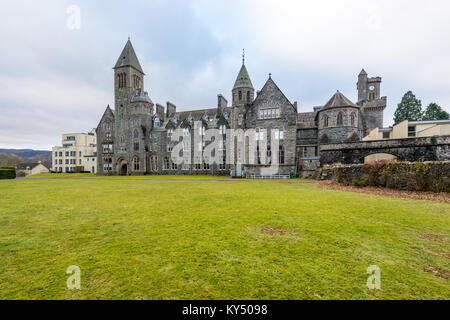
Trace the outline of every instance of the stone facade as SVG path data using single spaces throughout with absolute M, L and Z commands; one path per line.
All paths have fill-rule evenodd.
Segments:
M 130 41 L 128 40 L 114 68 L 114 109 L 107 107 L 97 127 L 97 174 L 102 175 L 136 175 L 155 174 L 216 175 L 257 176 L 271 168 L 273 163 L 279 163 L 275 176 L 281 175 L 287 177 L 295 175 L 306 178 L 313 178 L 321 164 L 337 161 L 359 163 L 374 150 L 358 142 L 374 128 L 382 127 L 384 110 L 387 102 L 386 97 L 381 97 L 381 77 L 369 78 L 363 69 L 358 77 L 358 103 L 353 103 L 338 91 L 327 103 L 308 112 L 298 113 L 296 102 L 291 103 L 270 76 L 261 90 L 256 94 L 244 60 L 231 91 L 232 96 L 231 107 L 223 95 L 218 94 L 217 107 L 187 111 L 177 111 L 175 104 L 168 102 L 166 106 L 154 104 L 144 88 L 145 75 Z M 387 146 L 380 148 L 388 152 L 409 154 L 403 158 L 432 160 L 450 157 L 447 144 L 412 146 L 413 141 L 403 141 L 396 152 Z M 217 137 L 222 146 L 217 151 L 212 143 Z M 208 132 L 214 131 L 219 134 L 211 138 Z M 246 132 L 242 137 L 235 132 Z M 276 151 L 272 148 L 276 139 Z M 176 155 L 184 159 L 181 163 Z M 253 136 L 246 133 L 253 130 Z M 251 139 L 256 140 L 254 144 L 250 143 Z M 241 142 L 242 148 L 236 147 Z
M 389 140 L 371 141 L 364 141 L 352 143 L 334 144 L 324 145 L 320 147 L 321 163 L 323 165 L 338 163 L 347 164 L 361 164 L 365 162 L 366 157 L 377 154 L 389 154 L 395 156 L 397 160 L 414 162 L 415 161 L 448 161 L 450 158 L 450 136 L 443 136 L 441 137 L 413 138 Z

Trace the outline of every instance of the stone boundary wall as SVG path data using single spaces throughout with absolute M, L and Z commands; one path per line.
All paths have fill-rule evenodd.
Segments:
M 380 153 L 391 154 L 397 157 L 397 160 L 414 162 L 417 161 L 445 161 L 450 160 L 450 136 L 414 138 L 356 142 L 352 143 L 334 144 L 320 145 L 321 165 L 327 165 L 336 163 L 349 164 L 362 164 L 367 156 Z
M 318 180 L 333 180 L 340 183 L 362 187 L 367 186 L 373 186 L 404 190 L 415 191 L 450 192 L 450 161 L 436 162 L 393 162 L 382 161 L 369 164 L 339 165 L 324 166 L 318 170 Z

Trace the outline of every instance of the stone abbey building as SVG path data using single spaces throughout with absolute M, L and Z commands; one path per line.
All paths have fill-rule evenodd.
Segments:
M 355 104 L 338 91 L 322 106 L 316 107 L 310 112 L 298 112 L 297 102 L 291 102 L 283 93 L 270 76 L 261 90 L 256 93 L 244 60 L 233 87 L 231 106 L 222 95 L 218 95 L 218 102 L 215 108 L 186 111 L 178 111 L 174 104 L 167 102 L 166 107 L 154 103 L 144 89 L 144 79 L 145 75 L 130 41 L 128 40 L 114 67 L 114 109 L 107 107 L 97 127 L 97 173 L 103 175 L 188 174 L 189 175 L 200 174 L 257 176 L 261 174 L 261 169 L 270 166 L 271 157 L 277 155 L 279 167 L 277 174 L 287 177 L 291 176 L 312 177 L 320 163 L 322 146 L 359 142 L 374 129 L 383 126 L 383 112 L 386 107 L 386 98 L 380 95 L 381 77 L 370 78 L 363 69 L 359 75 L 357 84 L 358 100 Z M 240 130 L 253 129 L 256 133 L 256 140 L 262 140 L 266 143 L 273 139 L 277 139 L 277 149 L 272 151 L 270 144 L 261 148 L 259 142 L 255 148 L 249 148 L 248 136 L 244 136 L 242 151 L 225 142 L 243 140 L 235 135 L 229 135 L 232 130 Z M 189 161 L 178 163 L 170 157 L 177 145 L 172 139 L 175 132 L 181 130 L 185 139 L 192 139 Z M 216 128 L 222 137 L 221 157 L 213 163 L 206 161 L 212 152 L 207 148 L 211 141 L 205 132 Z M 193 137 L 199 131 L 200 142 Z M 261 139 L 263 132 L 267 132 L 265 139 Z M 252 163 L 248 158 L 257 159 Z

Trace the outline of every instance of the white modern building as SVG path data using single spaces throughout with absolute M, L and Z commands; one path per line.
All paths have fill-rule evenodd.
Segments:
M 85 133 L 63 134 L 62 137 L 62 146 L 57 146 L 52 148 L 52 171 L 58 173 L 81 172 L 85 172 L 96 173 L 97 162 L 96 134 L 94 128 L 91 132 Z

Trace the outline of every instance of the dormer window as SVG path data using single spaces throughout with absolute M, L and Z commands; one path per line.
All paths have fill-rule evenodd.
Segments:
M 157 115 L 154 119 L 154 127 L 160 127 L 160 120 L 158 116 Z

